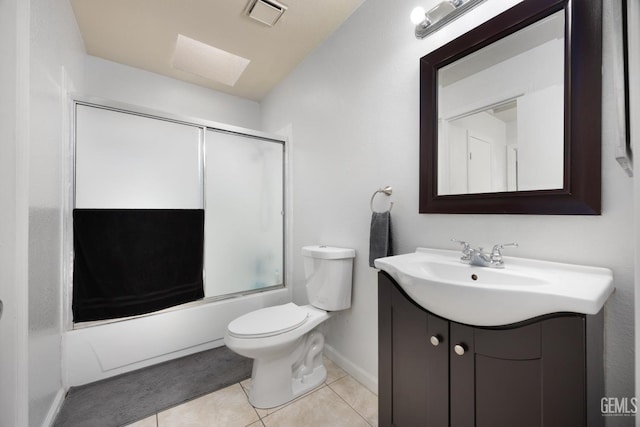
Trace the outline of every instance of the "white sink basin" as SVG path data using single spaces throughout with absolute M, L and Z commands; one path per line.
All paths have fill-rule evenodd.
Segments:
M 505 267 L 501 269 L 473 266 L 460 262 L 461 251 L 418 248 L 415 253 L 375 259 L 375 267 L 387 272 L 417 304 L 436 315 L 465 324 L 481 326 L 495 326 L 512 324 L 546 314 L 561 312 L 570 312 L 596 315 L 614 290 L 612 273 L 610 269 L 509 257 L 504 257 Z

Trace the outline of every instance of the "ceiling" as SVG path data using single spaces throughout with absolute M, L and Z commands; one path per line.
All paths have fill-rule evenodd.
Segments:
M 284 0 L 279 2 L 288 8 L 272 28 L 248 17 L 245 13 L 249 0 L 70 0 L 88 54 L 252 100 L 259 101 L 316 47 L 334 31 L 362 4 L 365 0 Z M 233 87 L 173 68 L 171 62 L 178 34 L 185 36 L 250 60 L 249 64 Z

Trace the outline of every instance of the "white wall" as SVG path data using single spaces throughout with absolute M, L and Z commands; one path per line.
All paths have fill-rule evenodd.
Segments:
M 510 255 L 609 267 L 613 269 L 617 289 L 606 307 L 606 392 L 608 396 L 630 397 L 634 395 L 633 380 L 634 363 L 633 344 L 633 242 L 629 235 L 632 225 L 632 182 L 614 160 L 610 137 L 614 124 L 610 113 L 613 99 L 604 91 L 602 216 L 466 215 L 418 215 L 419 75 L 419 58 L 482 21 L 500 12 L 518 1 L 486 2 L 445 28 L 423 40 L 416 40 L 408 16 L 415 5 L 413 0 L 398 0 L 391 6 L 386 0 L 367 0 L 349 20 L 286 78 L 262 103 L 264 129 L 276 131 L 291 123 L 295 155 L 293 191 L 295 218 L 293 244 L 295 248 L 314 243 L 354 247 L 357 252 L 354 275 L 353 305 L 351 309 L 336 316 L 329 325 L 327 344 L 344 360 L 358 367 L 359 378 L 368 383 L 377 381 L 377 310 L 376 271 L 368 266 L 369 197 L 381 185 L 393 185 L 393 230 L 397 254 L 411 252 L 418 246 L 453 249 L 452 236 L 486 246 L 496 242 L 518 242 L 521 247 L 507 251 Z M 294 249 L 294 300 L 300 303 L 306 302 L 303 285 L 302 258 Z M 605 51 L 604 76 L 609 78 L 608 55 Z M 624 420 L 612 418 L 611 425 Z
M 0 323 L 0 376 L 2 383 L 0 395 L 0 426 L 27 425 L 28 409 L 27 366 L 24 361 L 28 354 L 27 329 L 27 287 L 26 254 L 28 230 L 26 216 L 28 205 L 26 194 L 27 177 L 26 164 L 27 151 L 24 145 L 26 135 L 23 131 L 26 127 L 28 86 L 25 76 L 29 69 L 28 50 L 29 41 L 28 22 L 28 3 L 15 0 L 2 0 L 0 4 L 0 92 L 0 153 L 0 224 L 0 299 L 4 305 Z M 19 50 L 26 47 L 26 51 Z
M 28 160 L 29 178 L 29 250 L 28 254 L 29 272 L 29 425 L 38 426 L 50 423 L 64 395 L 61 366 L 62 306 L 62 268 L 63 160 L 68 139 L 68 115 L 66 109 L 66 90 L 76 84 L 82 84 L 82 61 L 84 49 L 71 7 L 67 1 L 31 1 L 30 16 L 31 26 L 29 100 L 29 155 Z
M 83 94 L 157 110 L 186 117 L 193 117 L 258 130 L 260 123 L 260 107 L 257 102 L 240 98 L 135 68 L 87 55 L 85 59 L 85 87 Z

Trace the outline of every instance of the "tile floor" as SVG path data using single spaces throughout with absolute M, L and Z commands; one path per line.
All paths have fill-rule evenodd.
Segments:
M 325 358 L 325 366 L 327 370 L 327 378 L 324 384 L 305 395 L 282 406 L 266 410 L 253 408 L 248 401 L 247 390 L 250 380 L 241 382 L 161 412 L 130 425 L 127 427 L 189 427 L 194 426 L 239 427 L 359 427 L 378 426 L 378 411 L 377 396 L 359 383 L 331 361 Z

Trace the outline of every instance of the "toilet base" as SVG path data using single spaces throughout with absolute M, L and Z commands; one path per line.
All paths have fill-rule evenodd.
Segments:
M 316 330 L 305 336 L 298 345 L 296 351 L 288 358 L 277 358 L 273 360 L 253 359 L 252 381 L 249 393 L 249 401 L 254 407 L 264 409 L 280 406 L 306 393 L 319 386 L 325 381 L 327 373 L 322 360 L 322 351 L 324 343 L 324 337 L 321 332 Z
M 255 407 L 261 409 L 267 409 L 283 405 L 309 392 L 323 384 L 327 375 L 326 368 L 323 366 L 315 368 L 312 374 L 302 378 L 290 380 L 290 393 L 274 392 L 274 388 L 270 387 L 269 394 L 262 393 L 259 389 L 253 387 L 253 377 L 249 392 L 249 402 Z
M 314 369 L 313 373 L 303 378 L 294 379 L 292 384 L 293 388 L 293 399 L 294 399 L 302 395 L 323 384 L 327 376 L 327 372 L 325 366 L 319 366 Z

